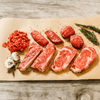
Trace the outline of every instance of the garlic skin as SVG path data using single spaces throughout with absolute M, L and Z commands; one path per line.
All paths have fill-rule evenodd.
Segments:
M 14 61 L 19 61 L 20 58 L 17 52 L 13 52 L 11 56 Z
M 8 68 L 10 68 L 14 66 L 15 64 L 12 58 L 10 56 L 5 62 L 5 66 Z

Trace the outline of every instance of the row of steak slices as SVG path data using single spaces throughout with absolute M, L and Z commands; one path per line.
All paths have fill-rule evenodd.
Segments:
M 30 44 L 28 51 L 25 56 L 20 65 L 19 66 L 20 71 L 25 71 L 31 64 L 31 67 L 40 71 L 43 72 L 46 70 L 48 64 L 52 58 L 56 50 L 55 44 L 59 44 L 64 42 L 59 38 L 57 34 L 50 30 L 47 30 L 45 33 L 47 36 L 54 44 L 47 42 L 49 41 L 45 39 L 38 31 L 35 30 L 31 32 L 31 35 L 36 42 L 37 40 L 37 43 L 34 42 Z M 76 55 L 77 54 L 77 50 L 75 48 L 67 46 L 62 46 L 64 47 L 61 47 L 53 63 L 50 68 L 54 71 L 57 72 L 62 71 L 66 69 L 67 69 L 67 68 L 72 61 Z M 84 46 L 81 52 L 72 65 L 70 69 L 74 72 L 80 72 L 85 69 L 89 67 L 95 59 L 96 58 L 96 54 L 97 54 L 94 48 L 92 47 Z M 75 33 L 76 32 L 72 29 L 73 28 L 68 26 L 66 30 L 66 27 L 62 28 L 61 31 L 61 35 L 65 38 L 66 38 Z M 47 45 L 45 44 L 49 44 L 46 47 L 44 51 L 43 52 L 43 48 L 41 46 Z M 36 44 L 39 43 L 40 45 Z

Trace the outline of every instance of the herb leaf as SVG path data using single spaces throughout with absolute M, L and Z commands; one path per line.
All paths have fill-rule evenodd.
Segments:
M 88 25 L 84 25 L 75 23 L 76 26 L 79 26 L 90 29 L 94 31 L 99 33 L 100 35 L 100 29 L 94 26 Z
M 7 72 L 7 73 L 11 73 L 11 69 L 10 68 Z
M 12 73 L 13 77 L 15 77 L 15 73 L 13 71 Z
M 91 32 L 85 29 L 81 28 L 80 30 L 86 37 L 88 39 L 94 44 L 97 45 L 99 45 L 99 43 L 97 39 L 95 34 L 93 33 L 95 32 Z

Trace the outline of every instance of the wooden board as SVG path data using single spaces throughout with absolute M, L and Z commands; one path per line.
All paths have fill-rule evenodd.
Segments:
M 100 57 L 100 46 L 96 46 L 91 43 L 79 30 L 79 27 L 75 26 L 74 22 L 75 23 L 78 23 L 90 25 L 93 25 L 99 28 L 100 28 L 100 17 L 94 17 L 90 18 L 74 18 L 70 19 L 66 18 L 62 19 L 15 19 L 11 18 L 3 19 L 0 20 L 0 44 L 1 46 L 3 42 L 7 41 L 8 36 L 15 30 L 17 30 L 24 31 L 28 33 L 28 37 L 31 39 L 30 43 L 34 41 L 31 37 L 30 34 L 31 31 L 35 29 L 36 30 L 38 30 L 41 34 L 47 38 L 45 34 L 43 33 L 48 29 L 50 29 L 57 33 L 61 38 L 64 42 L 64 43 L 60 45 L 56 45 L 57 50 L 52 60 L 48 66 L 48 67 L 44 73 L 39 72 L 30 68 L 28 68 L 28 70 L 26 72 L 22 73 L 18 70 L 15 71 L 15 77 L 14 77 L 10 74 L 7 73 L 7 69 L 4 65 L 5 60 L 6 60 L 9 53 L 10 53 L 8 49 L 6 48 L 0 47 L 0 52 L 3 52 L 1 53 L 0 54 L 0 68 L 1 66 L 0 75 L 0 80 L 9 80 L 16 81 L 21 80 L 19 81 L 28 80 L 71 80 L 88 79 L 100 79 L 100 73 L 99 75 L 100 67 L 100 61 L 99 63 Z M 51 65 L 54 59 L 57 54 L 57 52 L 59 49 L 61 47 L 65 45 L 66 46 L 71 46 L 69 39 L 63 39 L 60 34 L 60 31 L 61 27 L 65 26 L 68 25 L 72 26 L 75 30 L 76 33 L 75 34 L 81 35 L 83 38 L 85 44 L 83 45 L 90 46 L 91 46 L 95 48 L 97 52 L 98 55 L 95 61 L 90 67 L 81 73 L 75 74 L 73 72 L 69 70 L 70 66 L 65 71 L 57 73 L 55 73 L 49 69 L 50 65 Z M 26 53 L 28 48 L 22 53 L 20 53 L 21 57 L 21 61 L 24 58 L 25 54 Z M 97 33 L 95 33 L 99 41 L 100 38 L 100 35 Z M 81 50 L 76 50 L 78 51 L 77 54 L 77 56 L 80 51 Z M 95 73 L 97 74 L 94 74 Z

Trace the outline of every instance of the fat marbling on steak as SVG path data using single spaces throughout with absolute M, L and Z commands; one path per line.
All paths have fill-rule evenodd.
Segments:
M 41 46 L 34 42 L 30 44 L 28 51 L 25 56 L 20 65 L 19 66 L 19 70 L 21 71 L 25 71 L 26 69 L 27 68 L 31 65 L 34 60 L 40 53 L 41 51 L 42 53 L 42 49 L 43 50 Z
M 54 53 L 56 49 L 54 44 L 50 43 L 49 43 L 45 49 L 39 56 L 32 65 L 31 67 L 36 69 L 42 72 L 44 72 L 48 64 L 52 58 Z
M 56 72 L 62 71 L 66 69 L 69 65 L 73 59 L 76 55 L 77 54 L 77 50 L 72 47 L 66 46 L 64 46 L 59 49 L 61 50 L 59 50 L 57 55 L 52 65 L 51 64 L 51 69 Z
M 76 72 L 80 72 L 84 70 L 89 67 L 96 58 L 97 54 L 95 49 L 92 47 L 84 46 L 81 52 L 74 62 L 71 67 L 71 70 L 76 73 Z

